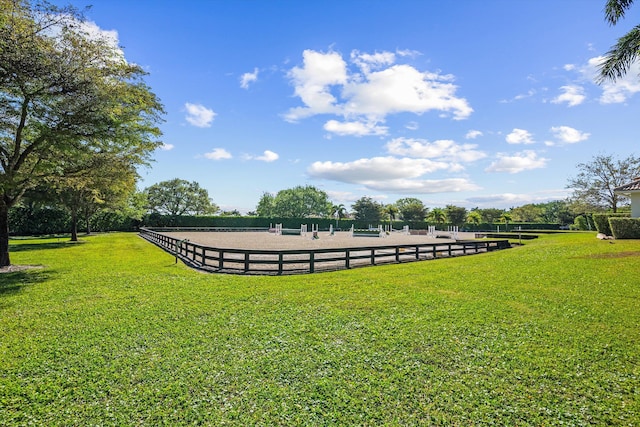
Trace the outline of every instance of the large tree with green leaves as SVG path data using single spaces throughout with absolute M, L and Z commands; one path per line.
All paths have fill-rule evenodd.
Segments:
M 448 222 L 456 226 L 461 226 L 465 223 L 466 219 L 468 213 L 466 208 L 453 205 L 447 205 L 444 210 L 445 211 Z
M 32 3 L 28 0 L 0 0 L 0 267 L 10 265 L 8 238 L 8 212 L 26 192 L 49 178 L 62 176 L 78 155 L 120 151 L 129 153 L 128 160 L 133 165 L 146 164 L 152 151 L 160 145 L 158 124 L 162 113 L 162 105 L 142 79 L 145 74 L 140 66 L 127 62 L 118 46 L 108 39 L 86 31 L 82 14 L 73 8 L 58 8 L 45 2 Z
M 331 215 L 331 209 L 332 205 L 329 200 L 327 193 L 313 186 L 307 185 L 282 190 L 277 193 L 273 201 L 273 211 L 272 213 L 274 217 L 293 218 L 326 217 Z
M 191 182 L 181 179 L 176 178 L 171 180 L 160 182 L 149 187 L 145 190 L 147 197 L 148 208 L 150 212 L 166 215 L 176 216 L 185 215 L 198 215 L 213 214 L 220 210 L 218 206 L 212 203 L 207 190 L 203 188 L 195 181 Z
M 640 175 L 640 158 L 633 155 L 622 159 L 607 155 L 601 154 L 593 157 L 592 161 L 576 165 L 579 172 L 576 177 L 570 178 L 567 187 L 573 190 L 573 200 L 581 202 L 586 205 L 593 206 L 603 210 L 610 210 L 616 213 L 621 203 L 628 199 L 623 196 L 614 192 L 615 188 L 629 182 L 634 178 Z
M 424 221 L 428 213 L 428 208 L 425 207 L 423 202 L 416 198 L 404 198 L 397 200 L 395 204 L 398 208 L 402 216 L 405 221 Z
M 638 60 L 640 53 L 640 25 L 636 25 L 634 28 L 618 39 L 616 43 L 607 53 L 600 67 L 599 82 L 614 81 L 625 76 L 632 64 Z M 625 15 L 627 11 L 632 5 L 634 0 L 607 0 L 605 7 L 605 19 L 612 25 L 616 25 Z
M 354 219 L 362 221 L 367 221 L 376 222 L 380 221 L 382 217 L 382 213 L 383 205 L 380 203 L 367 196 L 364 196 L 357 200 L 352 206 L 352 210 Z

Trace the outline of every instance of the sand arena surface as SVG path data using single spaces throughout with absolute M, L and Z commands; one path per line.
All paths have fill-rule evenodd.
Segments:
M 433 243 L 442 243 L 455 242 L 454 238 L 435 238 L 424 235 L 407 235 L 400 232 L 393 232 L 385 237 L 352 237 L 349 231 L 335 232 L 333 236 L 327 231 L 318 231 L 318 239 L 312 239 L 312 233 L 308 232 L 305 236 L 278 235 L 267 232 L 222 232 L 192 231 L 178 231 L 176 232 L 162 232 L 161 234 L 180 239 L 187 239 L 191 242 L 210 247 L 226 249 L 282 250 L 311 249 L 327 249 L 412 244 Z M 468 233 L 458 232 L 458 240 L 465 240 L 475 238 L 475 233 Z M 443 236 L 451 233 L 441 231 L 435 234 Z

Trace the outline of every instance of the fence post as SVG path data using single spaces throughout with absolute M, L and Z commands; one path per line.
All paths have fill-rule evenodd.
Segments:
M 347 249 L 345 251 L 345 267 L 346 269 L 350 269 L 350 251 L 351 250 Z
M 310 273 L 314 273 L 315 269 L 314 263 L 315 261 L 315 252 L 313 251 L 311 251 L 309 255 L 309 263 Z
M 219 269 L 222 270 L 224 265 L 224 251 L 220 250 L 219 251 Z
M 245 273 L 249 271 L 250 261 L 250 254 L 249 252 L 245 252 L 244 261 L 244 271 Z
M 283 254 L 284 253 L 280 252 L 278 254 L 278 273 L 280 276 L 283 272 Z

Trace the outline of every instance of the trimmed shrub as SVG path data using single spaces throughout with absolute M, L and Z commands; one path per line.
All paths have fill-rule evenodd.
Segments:
M 603 214 L 593 214 L 593 220 L 595 225 L 598 232 L 604 234 L 608 236 L 612 236 L 613 234 L 609 224 L 609 218 L 616 217 L 630 217 L 630 213 L 607 213 Z
M 610 228 L 615 239 L 640 239 L 640 218 L 611 217 L 610 216 L 609 221 Z

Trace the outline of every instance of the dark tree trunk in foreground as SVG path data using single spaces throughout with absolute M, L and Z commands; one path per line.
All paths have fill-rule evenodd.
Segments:
M 8 215 L 9 209 L 6 203 L 0 201 L 0 267 L 10 266 L 9 245 L 9 226 Z

